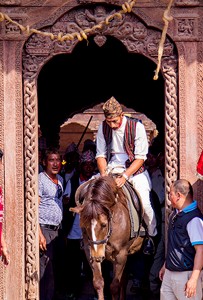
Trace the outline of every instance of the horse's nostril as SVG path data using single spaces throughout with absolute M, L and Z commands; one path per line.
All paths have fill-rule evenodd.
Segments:
M 96 258 L 97 263 L 98 262 L 101 262 L 103 260 L 101 259 L 103 258 L 100 257 Z
M 103 256 L 101 257 L 93 257 L 91 258 L 91 262 L 95 261 L 96 262 L 101 263 L 104 259 L 106 257 Z

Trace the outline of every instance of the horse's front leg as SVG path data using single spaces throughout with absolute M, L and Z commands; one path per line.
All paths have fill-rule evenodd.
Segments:
M 84 245 L 84 250 L 88 261 L 92 271 L 93 275 L 93 284 L 94 288 L 97 293 L 98 297 L 98 300 L 104 300 L 104 280 L 102 275 L 101 266 L 101 262 L 97 261 L 95 260 L 97 259 L 90 259 L 91 255 L 90 254 L 90 248 L 88 242 L 86 233 L 84 231 L 83 235 Z
M 93 274 L 93 285 L 96 291 L 98 296 L 98 300 L 104 300 L 104 280 L 102 274 L 101 267 L 101 263 L 99 262 L 92 262 L 91 266 Z
M 126 299 L 126 293 L 128 281 L 128 276 L 127 271 L 125 266 L 122 276 L 120 286 L 120 298 L 118 299 L 122 300 Z
M 125 298 L 125 292 L 127 292 L 123 289 L 126 288 L 123 286 L 124 282 L 123 274 L 125 267 L 127 259 L 127 253 L 122 251 L 116 256 L 116 259 L 113 264 L 113 273 L 114 273 L 112 282 L 110 287 L 112 296 L 112 300 L 124 300 Z

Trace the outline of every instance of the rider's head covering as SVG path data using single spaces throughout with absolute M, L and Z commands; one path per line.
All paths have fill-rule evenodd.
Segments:
M 121 106 L 119 102 L 112 96 L 109 100 L 105 102 L 103 106 L 103 111 L 106 119 L 107 118 L 113 118 L 117 117 L 121 115 L 123 111 Z
M 65 151 L 65 153 L 76 152 L 78 151 L 76 144 L 73 142 L 72 143 L 68 145 Z
M 88 150 L 90 150 L 94 152 L 96 155 L 96 144 L 93 140 L 89 139 L 86 139 L 84 142 L 84 144 L 82 152 L 84 152 Z
M 82 163 L 87 162 L 91 162 L 95 163 L 95 155 L 93 151 L 89 150 L 86 151 L 81 154 L 80 161 Z

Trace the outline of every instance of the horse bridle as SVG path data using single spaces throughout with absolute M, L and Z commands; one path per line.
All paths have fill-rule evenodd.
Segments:
M 108 240 L 112 233 L 112 223 L 111 219 L 112 221 L 112 216 L 110 216 L 108 222 L 108 233 L 105 239 L 94 241 L 88 238 L 88 242 L 91 244 L 96 245 L 105 244 L 109 241 Z

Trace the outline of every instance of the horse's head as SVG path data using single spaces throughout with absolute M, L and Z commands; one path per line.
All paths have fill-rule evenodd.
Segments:
M 90 257 L 89 257 L 91 262 L 95 261 L 96 262 L 102 262 L 105 257 L 105 246 L 111 234 L 111 221 L 106 214 L 100 213 L 97 217 L 84 221 L 84 215 L 87 211 L 87 205 L 81 205 L 81 206 L 70 208 L 70 211 L 80 214 L 80 218 L 83 220 L 79 223 L 81 223 L 81 227 L 83 231 L 83 239 L 86 246 L 88 245 L 90 252 Z
M 90 251 L 90 260 L 100 262 L 104 259 L 105 255 L 105 248 L 109 238 L 110 238 L 112 229 L 111 227 L 112 215 L 112 208 L 116 203 L 118 196 L 118 189 L 113 178 L 109 177 L 100 177 L 90 181 L 88 186 L 84 195 L 84 201 L 82 206 L 76 207 L 74 211 L 80 213 L 80 225 L 83 230 L 83 234 L 84 242 L 88 243 Z
M 111 217 L 104 213 L 100 213 L 96 218 L 91 219 L 89 226 L 87 226 L 83 227 L 84 237 L 85 238 L 88 244 L 90 252 L 90 261 L 94 262 L 99 262 L 99 263 L 103 261 L 105 257 L 105 248 L 109 238 L 111 235 Z

